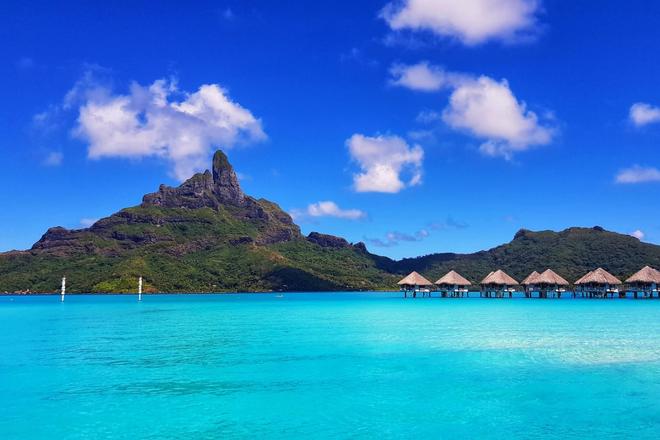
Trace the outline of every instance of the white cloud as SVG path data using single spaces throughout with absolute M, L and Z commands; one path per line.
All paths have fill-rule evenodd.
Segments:
M 448 105 L 441 114 L 426 109 L 417 116 L 417 122 L 428 123 L 436 119 L 441 119 L 452 128 L 464 131 L 485 141 L 480 148 L 482 153 L 493 156 L 502 156 L 510 160 L 514 153 L 526 150 L 535 145 L 544 145 L 550 143 L 555 133 L 554 128 L 550 127 L 546 121 L 541 122 L 536 114 L 526 108 L 526 104 L 515 97 L 506 80 L 498 81 L 486 76 L 477 77 L 467 74 L 447 71 L 441 67 L 430 65 L 427 61 L 412 65 L 393 65 L 390 71 L 392 76 L 390 83 L 414 90 L 432 92 L 444 89 L 451 89 L 451 93 Z M 550 116 L 543 119 L 550 120 L 554 118 Z
M 650 124 L 655 123 L 660 123 L 660 107 L 653 106 L 649 104 L 645 103 L 636 103 L 631 106 L 629 113 L 629 117 L 631 121 L 635 126 L 639 127 Z
M 430 229 L 439 231 L 443 231 L 452 229 L 457 230 L 465 229 L 470 226 L 465 222 L 457 220 L 450 216 L 448 216 L 446 220 L 441 222 L 433 222 L 428 225 Z
M 65 97 L 63 109 L 78 107 L 79 116 L 74 134 L 89 143 L 88 156 L 93 159 L 108 157 L 141 158 L 146 157 L 159 157 L 171 162 L 173 176 L 182 181 L 197 171 L 204 170 L 213 148 L 230 148 L 240 143 L 267 139 L 260 122 L 251 112 L 229 98 L 225 89 L 216 84 L 202 85 L 194 94 L 179 91 L 175 82 L 161 79 L 146 87 L 133 82 L 127 95 L 113 95 L 109 89 L 87 79 L 78 83 Z
M 649 182 L 660 182 L 660 169 L 652 167 L 644 167 L 637 165 L 632 166 L 632 167 L 621 170 L 617 175 L 615 179 L 617 183 L 627 184 L 631 184 Z
M 641 241 L 642 240 L 643 240 L 645 236 L 644 232 L 638 229 L 634 231 L 630 234 L 630 235 L 636 238 Z
M 551 142 L 554 132 L 552 128 L 541 123 L 535 112 L 527 110 L 525 102 L 518 101 L 510 89 L 507 81 L 503 80 L 499 82 L 486 76 L 482 76 L 476 79 L 464 82 L 453 91 L 450 97 L 449 104 L 443 112 L 443 121 L 451 127 L 468 132 L 474 136 L 485 140 L 480 149 L 485 155 L 500 156 L 510 159 L 514 153 L 526 150 L 535 145 L 544 145 Z
M 390 81 L 391 84 L 415 90 L 428 92 L 433 91 L 437 91 L 444 88 L 455 86 L 465 79 L 464 75 L 446 71 L 442 67 L 431 65 L 427 61 L 423 61 L 417 64 L 413 65 L 394 64 L 390 69 L 390 73 L 392 77 Z
M 63 161 L 63 154 L 60 152 L 49 152 L 43 160 L 42 163 L 45 166 L 49 166 L 53 167 L 61 165 Z
M 356 209 L 342 209 L 335 203 L 331 201 L 322 201 L 309 205 L 307 210 L 309 214 L 314 217 L 319 217 L 328 216 L 353 220 L 363 218 L 367 215 L 363 211 Z
M 372 192 L 397 193 L 406 187 L 420 184 L 422 175 L 422 165 L 424 153 L 419 145 L 409 146 L 404 139 L 397 136 L 385 136 L 381 135 L 373 137 L 365 136 L 361 134 L 355 134 L 346 141 L 352 159 L 358 163 L 362 172 L 354 175 L 354 189 L 358 192 Z M 405 172 L 410 174 L 408 181 L 404 182 L 401 176 Z
M 365 241 L 374 246 L 379 247 L 391 247 L 399 245 L 402 242 L 414 242 L 421 241 L 430 236 L 429 230 L 421 229 L 412 234 L 396 231 L 388 232 L 384 238 L 365 238 Z
M 536 26 L 536 14 L 540 8 L 540 0 L 402 0 L 389 3 L 382 11 L 380 16 L 385 19 L 392 30 L 396 31 L 405 29 L 429 31 L 439 36 L 455 38 L 467 45 L 475 45 L 492 39 L 511 40 L 533 33 Z
M 367 216 L 365 212 L 358 209 L 342 209 L 334 201 L 322 201 L 311 204 L 304 210 L 298 209 L 293 209 L 290 213 L 294 219 L 303 219 L 309 217 L 317 218 L 320 217 L 331 217 L 350 220 L 357 220 L 365 218 Z
M 89 228 L 99 220 L 98 218 L 82 218 L 80 221 L 80 225 L 85 228 Z

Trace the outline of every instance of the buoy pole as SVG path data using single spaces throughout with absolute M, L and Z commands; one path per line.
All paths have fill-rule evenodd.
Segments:
M 141 301 L 142 299 L 142 290 L 143 282 L 142 277 L 139 277 L 138 290 L 138 301 Z
M 61 291 L 61 302 L 65 302 L 64 301 L 66 290 L 66 277 L 64 277 L 62 278 Z

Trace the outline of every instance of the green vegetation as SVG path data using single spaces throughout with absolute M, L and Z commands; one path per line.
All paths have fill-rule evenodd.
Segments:
M 230 207 L 190 209 L 147 206 L 129 208 L 100 221 L 89 230 L 49 232 L 29 251 L 0 254 L 0 291 L 52 292 L 58 289 L 61 277 L 66 274 L 70 292 L 135 292 L 138 275 L 145 278 L 145 291 L 186 292 L 377 289 L 390 286 L 396 278 L 377 268 L 371 255 L 350 245 L 336 248 L 324 247 L 309 241 L 299 234 L 297 226 L 279 222 L 273 214 L 284 215 L 274 203 L 259 201 L 269 215 L 268 219 L 246 219 L 240 210 Z M 277 243 L 261 243 L 265 237 L 281 235 L 283 229 L 294 238 Z
M 362 243 L 353 245 L 340 238 L 316 233 L 304 237 L 289 215 L 276 204 L 266 200 L 256 200 L 242 193 L 235 174 L 223 153 L 218 150 L 213 159 L 213 171 L 197 174 L 177 188 L 161 186 L 158 192 L 146 195 L 141 205 L 123 210 L 99 221 L 88 229 L 70 231 L 63 228 L 50 228 L 31 250 L 0 254 L 0 292 L 53 292 L 59 288 L 61 276 L 67 275 L 69 292 L 134 292 L 137 288 L 137 277 L 143 276 L 145 292 L 196 292 L 300 290 L 374 290 L 395 288 L 398 279 L 414 269 L 434 281 L 453 268 L 475 283 L 492 270 L 501 268 L 520 280 L 534 270 L 553 269 L 570 281 L 599 266 L 622 278 L 628 276 L 646 264 L 660 268 L 660 246 L 645 244 L 632 237 L 605 231 L 601 228 L 572 228 L 558 233 L 550 231 L 534 232 L 521 230 L 510 243 L 474 254 L 437 254 L 397 261 L 371 254 Z
M 570 228 L 560 232 L 548 231 L 533 232 L 526 230 L 519 231 L 511 242 L 486 251 L 463 255 L 451 254 L 435 254 L 418 258 L 401 260 L 394 265 L 394 270 L 400 273 L 415 270 L 435 280 L 451 269 L 456 270 L 473 282 L 480 282 L 491 270 L 502 269 L 520 281 L 534 270 L 541 271 L 547 268 L 551 268 L 571 282 L 593 269 L 602 267 L 618 277 L 625 279 L 645 265 L 660 267 L 660 246 L 643 243 L 631 236 L 606 231 L 599 227 L 593 228 Z
M 190 218 L 191 212 L 154 212 L 150 215 L 171 220 L 175 214 L 177 223 L 155 227 L 151 225 L 118 223 L 100 236 L 88 231 L 80 236 L 80 245 L 71 246 L 72 253 L 63 256 L 39 250 L 0 255 L 0 291 L 18 291 L 51 292 L 57 290 L 62 275 L 67 275 L 70 292 L 135 292 L 138 275 L 145 277 L 145 291 L 180 292 L 263 291 L 276 290 L 369 290 L 392 289 L 399 278 L 413 269 L 434 280 L 453 268 L 473 282 L 477 282 L 493 269 L 501 268 L 520 280 L 532 271 L 551 267 L 571 282 L 599 265 L 619 277 L 626 277 L 645 265 L 660 267 L 660 247 L 639 242 L 636 238 L 596 229 L 573 228 L 560 232 L 545 231 L 539 232 L 521 231 L 512 242 L 487 251 L 464 255 L 436 254 L 397 262 L 370 254 L 357 246 L 323 247 L 302 237 L 287 241 L 264 245 L 249 242 L 232 244 L 232 240 L 242 237 L 258 238 L 258 226 L 237 224 L 220 212 L 216 214 L 202 210 L 199 218 Z M 90 252 L 79 251 L 90 243 L 95 244 Z M 148 244 L 136 245 L 133 239 L 139 243 L 151 236 Z M 131 212 L 144 214 L 142 210 L 132 208 Z M 115 235 L 123 239 L 104 238 Z

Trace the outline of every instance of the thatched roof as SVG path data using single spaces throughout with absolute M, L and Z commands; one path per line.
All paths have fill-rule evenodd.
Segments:
M 470 286 L 471 282 L 469 281 L 454 270 L 452 270 L 434 283 L 437 285 L 443 285 Z
M 492 272 L 485 278 L 481 282 L 482 285 L 518 285 L 518 282 L 503 271 L 498 269 L 497 271 Z
M 660 271 L 657 270 L 648 266 L 646 266 L 627 279 L 625 283 L 631 283 L 654 284 L 652 283 L 660 284 Z
M 540 284 L 552 285 L 563 286 L 568 286 L 570 283 L 551 269 L 547 269 L 542 273 L 535 278 L 535 283 Z
M 574 283 L 575 285 L 582 284 L 583 280 L 592 274 L 593 271 L 589 271 L 589 272 L 581 277 Z
M 520 284 L 524 286 L 535 284 L 535 280 L 540 274 L 536 271 L 534 271 L 524 279 Z
M 433 284 L 428 280 L 415 271 L 413 271 L 407 276 L 401 280 L 397 283 L 398 285 L 421 286 L 432 286 Z
M 602 284 L 617 285 L 622 284 L 621 281 L 603 269 L 602 268 L 598 268 L 578 280 L 575 284 Z

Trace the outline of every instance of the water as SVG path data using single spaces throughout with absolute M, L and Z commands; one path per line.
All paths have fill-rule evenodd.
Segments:
M 565 300 L 403 299 L 391 294 L 285 294 L 283 298 L 267 295 L 145 296 L 140 304 L 134 296 L 68 296 L 62 305 L 57 297 L 0 297 L 0 439 L 44 439 L 335 438 L 600 438 L 660 438 L 660 301 L 606 300 Z

